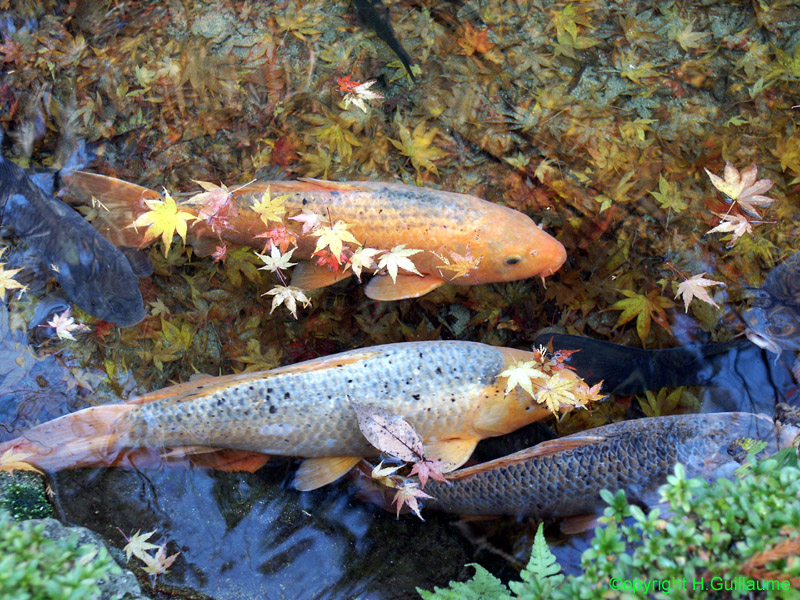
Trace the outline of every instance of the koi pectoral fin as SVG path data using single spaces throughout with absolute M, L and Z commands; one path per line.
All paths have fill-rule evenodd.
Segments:
M 562 533 L 566 535 L 572 535 L 582 533 L 592 529 L 598 526 L 600 514 L 587 514 L 577 515 L 564 519 L 559 526 Z
M 269 460 L 270 456 L 246 450 L 242 450 L 200 446 L 170 447 L 167 452 L 161 454 L 160 458 L 168 465 L 171 461 L 186 459 L 191 466 L 221 471 L 236 472 L 254 472 L 261 468 Z
M 419 276 L 415 275 L 398 274 L 395 281 L 388 274 L 381 274 L 373 277 L 365 288 L 366 295 L 372 299 L 382 301 L 391 301 L 410 298 L 416 298 L 426 294 L 446 283 L 441 279 L 432 275 Z
M 328 286 L 352 276 L 352 272 L 334 272 L 323 266 L 319 266 L 307 261 L 300 261 L 293 269 L 292 274 L 291 285 L 299 288 L 302 290 L 312 290 Z
M 456 469 L 465 463 L 471 456 L 479 440 L 478 438 L 464 438 L 429 442 L 424 444 L 424 449 L 425 457 L 429 459 L 442 461 L 448 463 L 448 466 L 441 471 L 448 472 Z
M 342 457 L 330 457 L 308 458 L 303 461 L 296 472 L 293 484 L 295 488 L 301 491 L 311 491 L 335 481 L 352 469 L 361 459 L 361 457 L 344 456 Z

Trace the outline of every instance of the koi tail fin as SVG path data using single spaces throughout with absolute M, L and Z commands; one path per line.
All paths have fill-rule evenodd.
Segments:
M 96 206 L 99 213 L 92 223 L 99 233 L 117 247 L 143 247 L 145 227 L 133 228 L 132 224 L 140 215 L 150 211 L 144 201 L 160 199 L 160 194 L 154 190 L 108 176 L 81 171 L 73 171 L 65 180 L 67 191 L 82 204 Z
M 123 404 L 107 405 L 88 408 L 38 425 L 17 438 L 0 444 L 0 466 L 18 462 L 26 463 L 44 470 L 53 471 L 85 467 L 126 467 L 139 469 L 168 467 L 187 468 L 204 468 L 222 471 L 238 471 L 255 472 L 267 462 L 269 456 L 245 450 L 197 446 L 167 447 L 137 447 L 130 441 L 128 414 L 141 404 L 161 396 L 164 392 L 156 392 Z
M 726 369 L 727 354 L 745 349 L 749 343 L 737 340 L 731 342 L 708 344 L 697 344 L 673 348 L 650 350 L 635 348 L 574 335 L 545 333 L 536 337 L 535 345 L 551 345 L 552 350 L 582 350 L 571 355 L 567 362 L 590 386 L 603 379 L 603 393 L 632 394 L 668 387 L 719 384 L 720 371 Z
M 37 425 L 20 437 L 0 444 L 0 464 L 14 462 L 24 462 L 48 471 L 55 471 L 72 468 L 115 465 L 129 443 L 125 422 L 125 415 L 137 406 L 129 404 L 95 406 Z

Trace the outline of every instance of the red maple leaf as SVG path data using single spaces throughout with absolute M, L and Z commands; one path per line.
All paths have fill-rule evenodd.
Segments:
M 222 245 L 216 246 L 215 250 L 211 255 L 215 263 L 216 262 L 224 261 L 226 257 L 227 253 L 227 247 L 225 243 L 220 244 Z
M 335 273 L 338 273 L 340 267 L 347 259 L 343 252 L 337 260 L 336 256 L 328 249 L 324 248 L 311 254 L 316 258 L 316 264 L 320 266 L 326 266 Z
M 275 227 L 255 236 L 257 238 L 265 238 L 268 240 L 265 246 L 264 251 L 265 253 L 274 246 L 276 246 L 280 249 L 281 253 L 286 253 L 290 245 L 296 245 L 296 235 L 289 230 L 283 225 L 277 225 Z
M 360 83 L 352 80 L 350 75 L 341 78 L 337 77 L 338 91 L 343 94 L 351 93 L 354 89 L 360 85 Z
M 415 463 L 409 475 L 410 476 L 417 475 L 420 482 L 420 489 L 424 489 L 429 476 L 435 480 L 444 483 L 448 483 L 441 470 L 443 467 L 447 466 L 447 462 L 427 459 L 423 459 L 422 461 Z

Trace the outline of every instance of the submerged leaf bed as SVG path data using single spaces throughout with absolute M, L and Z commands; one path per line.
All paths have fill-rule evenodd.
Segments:
M 408 340 L 461 339 L 526 348 L 543 327 L 648 348 L 733 339 L 744 327 L 734 314 L 746 286 L 760 286 L 766 272 L 797 249 L 800 153 L 800 9 L 792 1 L 588 2 L 499 0 L 453 3 L 419 0 L 388 1 L 396 34 L 418 67 L 415 83 L 376 34 L 359 26 L 349 1 L 117 1 L 69 3 L 0 0 L 0 124 L 7 133 L 3 154 L 25 167 L 62 166 L 80 139 L 96 154 L 88 169 L 160 190 L 197 192 L 194 180 L 234 186 L 257 178 L 400 181 L 473 194 L 529 214 L 567 247 L 568 261 L 544 286 L 533 280 L 478 286 L 445 286 L 419 299 L 380 304 L 367 299 L 355 278 L 309 294 L 310 308 L 299 307 L 297 320 L 262 294 L 280 282 L 249 249 L 230 249 L 224 261 L 197 257 L 178 241 L 149 248 L 155 274 L 140 281 L 149 316 L 135 328 L 110 328 L 75 310 L 94 331 L 75 342 L 46 341 L 37 352 L 59 357 L 73 402 L 101 403 L 188 379 L 193 373 L 221 374 L 277 366 L 353 348 Z M 741 171 L 756 163 L 759 179 L 771 178 L 773 204 L 760 207 L 751 232 L 735 238 L 732 228 L 710 233 L 732 209 L 704 171 L 721 176 L 726 160 Z M 638 413 L 630 397 L 621 397 L 590 413 L 575 412 L 557 426 L 562 434 Z M 722 310 L 694 299 L 685 315 L 675 295 L 684 281 L 701 274 L 726 285 L 705 289 Z M 652 394 L 640 404 L 645 414 L 697 410 L 693 395 Z M 10 301 L 11 327 L 24 328 L 36 305 L 27 297 Z M 377 97 L 355 103 L 341 91 L 369 81 Z M 11 425 L 19 430 L 35 417 L 26 415 Z

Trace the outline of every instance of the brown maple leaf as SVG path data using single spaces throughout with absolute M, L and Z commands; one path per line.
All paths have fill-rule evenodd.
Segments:
M 464 51 L 465 55 L 470 56 L 477 52 L 483 54 L 493 47 L 493 43 L 488 42 L 487 38 L 489 31 L 488 27 L 480 31 L 475 30 L 468 21 L 464 27 L 464 36 L 456 41 Z

